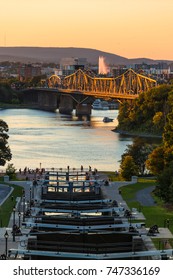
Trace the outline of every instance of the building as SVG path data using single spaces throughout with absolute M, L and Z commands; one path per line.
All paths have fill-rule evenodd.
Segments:
M 67 58 L 62 58 L 60 61 L 60 68 L 62 72 L 62 74 L 66 76 L 71 74 L 75 72 L 75 71 L 79 69 L 83 69 L 87 66 L 88 62 L 87 64 L 87 60 L 86 58 L 82 58 L 66 57 Z
M 26 65 L 20 65 L 18 69 L 19 80 L 25 80 L 30 79 L 36 76 L 40 76 L 42 73 L 41 74 L 41 69 L 40 65 L 24 64 Z

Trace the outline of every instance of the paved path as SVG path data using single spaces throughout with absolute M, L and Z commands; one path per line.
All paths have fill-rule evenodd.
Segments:
M 119 193 L 119 188 L 126 185 L 133 184 L 133 182 L 121 181 L 120 182 L 116 181 L 117 182 L 110 182 L 109 186 L 102 186 L 102 191 L 105 197 L 106 197 L 112 200 L 116 200 L 119 206 L 123 207 L 125 209 L 130 210 L 128 206 L 125 201 L 124 201 L 120 192 Z M 137 220 L 145 220 L 145 218 L 142 212 L 139 212 L 136 208 L 132 208 L 131 211 L 132 211 L 132 215 L 134 215 Z
M 118 203 L 120 205 L 127 209 L 128 209 L 128 207 L 126 203 L 123 199 L 119 192 L 119 188 L 122 186 L 129 184 L 131 183 L 129 182 L 111 182 L 110 181 L 109 186 L 104 186 L 103 184 L 102 188 L 101 186 L 103 194 L 108 198 L 112 200 L 116 200 Z
M 19 247 L 21 242 L 21 238 L 24 238 L 20 236 L 15 236 L 15 241 L 13 241 L 12 229 L 13 221 L 13 214 L 12 212 L 9 222 L 8 227 L 0 228 L 0 256 L 3 254 L 5 254 L 5 240 L 4 235 L 7 230 L 8 236 L 9 234 L 8 241 L 8 249 L 12 248 L 14 249 Z M 32 181 L 20 181 L 22 182 L 16 181 L 10 181 L 11 184 L 14 184 L 19 185 L 23 187 L 25 191 L 26 201 L 29 201 L 30 197 L 30 188 L 32 184 Z M 1 184 L 0 187 L 0 195 L 2 202 L 3 203 L 6 198 L 10 195 L 12 188 L 11 188 L 6 185 Z M 16 203 L 16 210 L 18 210 L 18 206 L 19 204 L 20 198 L 17 198 L 15 203 Z M 16 219 L 18 225 L 18 211 L 16 211 Z M 22 221 L 22 216 L 21 218 L 21 223 Z
M 106 197 L 111 199 L 113 200 L 117 200 L 118 204 L 125 208 L 125 209 L 129 209 L 126 203 L 119 192 L 120 187 L 134 182 L 110 182 L 109 186 L 106 186 L 102 185 L 102 190 Z M 13 215 L 12 213 L 9 223 L 8 228 L 0 228 L 0 255 L 5 253 L 5 240 L 4 235 L 7 229 L 8 235 L 9 233 L 8 244 L 8 249 L 13 248 L 18 248 L 20 247 L 21 239 L 23 236 L 22 237 L 16 236 L 15 241 L 14 243 L 11 232 L 12 231 Z M 155 204 L 150 194 L 154 188 L 155 187 L 150 187 L 138 192 L 136 196 L 136 200 L 137 200 L 142 204 L 140 205 L 148 206 L 155 205 Z M 24 187 L 26 196 L 26 200 L 29 200 L 29 192 L 32 181 L 23 181 L 19 182 L 9 182 L 11 183 L 15 183 Z M 164 239 L 173 238 L 173 236 L 170 231 L 166 228 L 163 228 L 159 229 L 160 233 L 156 236 L 157 238 Z M 148 241 L 151 247 L 152 242 L 151 241 L 151 240 L 148 236 L 144 236 Z M 140 219 L 143 218 L 142 213 L 138 213 Z M 16 206 L 18 205 L 17 200 L 16 202 Z M 17 212 L 16 214 L 16 219 L 17 217 Z M 106 178 L 102 178 L 100 179 L 104 179 Z M 5 197 L 5 192 L 4 195 Z
M 6 200 L 9 195 L 11 194 L 12 190 L 12 188 L 6 185 L 0 184 L 0 205 L 3 204 L 4 200 Z
M 136 200 L 143 206 L 155 206 L 155 202 L 152 196 L 151 197 L 151 193 L 155 188 L 155 186 L 152 186 L 141 190 L 136 193 L 136 197 L 135 200 Z

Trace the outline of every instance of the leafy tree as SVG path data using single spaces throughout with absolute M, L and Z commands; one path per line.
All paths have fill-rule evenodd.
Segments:
M 12 89 L 10 84 L 8 83 L 4 83 L 0 82 L 0 102 L 5 103 L 10 103 L 10 104 L 14 102 L 14 98 L 16 100 L 18 100 L 18 104 L 20 100 L 19 100 L 20 98 L 21 93 Z
M 35 76 L 28 81 L 28 85 L 33 86 L 41 86 L 41 81 L 42 79 L 46 79 L 46 75 L 38 75 L 40 76 Z
M 164 161 L 165 167 L 168 167 L 173 161 L 173 146 L 169 146 L 171 147 L 167 147 L 165 148 L 164 146 Z
M 117 130 L 125 130 L 131 132 L 142 132 L 154 134 L 163 134 L 164 126 L 166 122 L 167 115 L 171 112 L 173 96 L 173 85 L 162 85 L 145 92 L 139 94 L 139 97 L 131 102 L 124 102 L 120 106 L 119 114 L 118 119 L 119 124 L 118 125 Z
M 7 166 L 6 170 L 6 174 L 11 178 L 9 179 L 15 178 L 16 170 L 16 169 L 12 163 L 10 165 L 10 162 Z
M 12 98 L 12 91 L 10 87 L 10 85 L 6 84 L 0 84 L 0 101 L 6 103 L 10 103 Z
M 137 175 L 138 173 L 138 168 L 135 163 L 132 157 L 133 156 L 126 156 L 124 157 L 121 163 L 120 168 L 120 173 L 123 179 L 128 180 L 126 181 L 130 181 L 132 176 Z
M 0 165 L 3 166 L 5 165 L 6 161 L 10 161 L 12 157 L 11 151 L 8 144 L 8 141 L 7 141 L 9 137 L 7 134 L 8 130 L 8 125 L 2 120 L 0 120 Z
M 151 152 L 153 150 L 153 146 L 145 143 L 145 141 L 140 138 L 136 138 L 133 140 L 133 144 L 129 145 L 127 145 L 127 149 L 126 149 L 124 154 L 122 156 L 122 160 L 120 161 L 123 161 L 124 157 L 126 157 L 128 155 L 132 157 L 134 161 L 134 162 L 138 169 L 138 176 L 139 174 L 143 175 L 145 173 L 146 167 L 146 161 L 148 157 L 148 156 Z
M 158 177 L 158 185 L 156 187 L 156 192 L 165 202 L 172 203 L 173 201 L 173 172 L 172 174 L 173 167 L 173 163 L 168 167 L 166 167 L 163 171 Z
M 160 173 L 163 171 L 164 167 L 164 149 L 163 145 L 162 145 L 158 147 L 153 150 L 152 153 L 150 153 L 147 160 L 146 161 L 146 166 L 149 171 L 155 175 L 161 174 Z
M 165 147 L 169 147 L 173 145 L 173 112 L 172 112 L 168 114 L 167 118 L 167 122 L 164 128 L 163 139 Z M 173 110 L 173 107 L 172 108 Z
M 126 168 L 127 162 L 125 160 L 127 156 L 130 156 L 137 168 L 138 174 L 143 174 L 147 168 L 149 171 L 158 176 L 158 182 L 157 191 L 164 201 L 173 202 L 173 177 L 172 173 L 173 167 L 173 85 L 161 85 L 146 92 L 140 93 L 139 97 L 130 104 L 128 102 L 124 102 L 120 107 L 118 119 L 119 123 L 117 130 L 121 131 L 124 130 L 130 132 L 158 134 L 163 136 L 163 141 L 161 145 L 153 150 L 152 145 L 147 145 L 136 139 L 132 145 L 128 145 L 126 150 L 121 159 L 121 170 L 123 175 L 124 170 L 130 172 L 131 169 Z M 129 177 L 125 173 L 124 177 Z M 131 164 L 129 160 L 128 165 L 133 165 Z
M 172 90 L 169 94 L 168 100 L 169 104 L 169 112 L 166 116 L 166 123 L 164 127 L 163 138 L 163 144 L 159 147 L 155 149 L 149 157 L 148 161 L 146 162 L 147 166 L 150 170 L 151 171 L 158 176 L 158 184 L 156 188 L 157 194 L 166 202 L 172 203 L 173 201 L 173 172 L 172 174 L 173 166 L 173 93 Z
M 157 130 L 160 131 L 161 131 L 163 127 L 164 117 L 162 112 L 156 112 L 153 118 L 153 123 Z

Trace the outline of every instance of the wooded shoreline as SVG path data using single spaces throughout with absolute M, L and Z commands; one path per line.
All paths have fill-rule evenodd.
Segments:
M 156 135 L 148 133 L 141 132 L 137 131 L 135 132 L 122 130 L 117 128 L 116 128 L 112 130 L 113 132 L 128 136 L 135 137 L 154 138 L 162 139 L 162 135 Z

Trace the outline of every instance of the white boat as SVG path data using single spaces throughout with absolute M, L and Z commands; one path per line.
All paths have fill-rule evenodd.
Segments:
M 113 122 L 114 119 L 113 118 L 105 117 L 103 118 L 103 122 L 108 123 L 109 122 Z
M 104 101 L 99 100 L 101 99 L 97 99 L 93 102 L 92 107 L 93 109 L 98 110 L 109 110 L 108 102 Z

